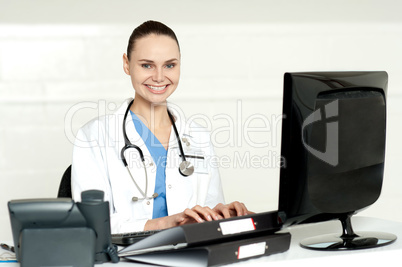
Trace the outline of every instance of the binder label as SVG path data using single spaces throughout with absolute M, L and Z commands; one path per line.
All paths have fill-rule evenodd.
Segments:
M 240 233 L 242 232 L 251 231 L 255 230 L 255 227 L 254 222 L 252 218 L 246 218 L 248 219 L 243 219 L 219 223 L 220 228 L 223 235 L 234 234 Z
M 239 246 L 237 256 L 238 259 L 242 259 L 265 254 L 266 246 L 266 242 L 258 242 L 260 243 L 256 243 L 247 245 Z

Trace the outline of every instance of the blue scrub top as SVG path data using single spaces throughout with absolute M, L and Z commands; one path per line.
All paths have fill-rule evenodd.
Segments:
M 166 195 L 166 185 L 165 187 L 166 173 L 165 171 L 166 167 L 167 151 L 160 142 L 142 121 L 130 110 L 135 127 L 137 131 L 142 138 L 156 165 L 156 175 L 155 188 L 154 192 L 158 193 L 158 197 L 154 198 L 153 213 L 153 219 L 167 216 L 168 214 L 167 210 Z

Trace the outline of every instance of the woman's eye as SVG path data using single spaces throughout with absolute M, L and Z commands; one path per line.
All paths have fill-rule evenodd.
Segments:
M 174 64 L 167 64 L 166 67 L 168 69 L 170 69 L 174 67 L 176 65 Z
M 152 68 L 151 67 L 151 65 L 149 64 L 142 64 L 142 67 L 148 69 Z

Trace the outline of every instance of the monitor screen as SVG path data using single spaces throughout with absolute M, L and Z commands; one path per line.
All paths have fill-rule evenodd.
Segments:
M 385 153 L 386 99 L 388 77 L 385 71 L 372 71 L 370 72 L 320 72 L 286 73 L 284 77 L 284 87 L 281 156 L 283 161 L 280 173 L 279 214 L 286 225 L 314 222 L 336 219 L 346 214 L 352 214 L 373 204 L 379 197 L 382 185 Z

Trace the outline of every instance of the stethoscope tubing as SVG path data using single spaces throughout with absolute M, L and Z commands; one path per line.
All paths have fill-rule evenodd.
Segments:
M 130 148 L 135 148 L 138 152 L 142 161 L 144 162 L 145 161 L 143 153 L 141 149 L 136 145 L 131 143 L 131 142 L 128 138 L 126 131 L 125 122 L 129 111 L 131 106 L 134 101 L 134 99 L 129 103 L 124 115 L 123 124 L 123 134 L 125 145 L 122 149 L 121 152 L 121 157 L 125 167 L 126 165 L 127 167 L 127 162 L 124 155 L 125 150 L 129 149 Z M 183 148 L 176 125 L 175 124 L 173 116 L 169 110 L 168 111 L 168 115 L 171 121 L 175 134 L 178 144 L 182 161 L 186 161 L 186 159 Z
M 178 142 L 180 152 L 183 163 L 184 161 L 185 163 L 186 159 L 183 149 L 183 147 L 181 141 L 179 137 L 179 134 L 176 126 L 175 123 L 173 116 L 168 109 L 168 115 L 171 121 L 175 134 L 176 138 Z
M 127 135 L 126 130 L 125 124 L 130 108 L 134 101 L 134 99 L 129 103 L 124 115 L 123 122 L 123 136 L 125 144 L 120 153 L 121 159 L 137 189 L 143 196 L 143 198 L 133 197 L 132 200 L 135 201 L 147 199 L 153 199 L 159 195 L 155 192 L 151 197 L 147 197 L 148 183 L 148 177 L 146 168 L 144 155 L 140 147 L 136 145 L 131 143 Z M 146 183 L 145 184 L 145 192 L 141 190 L 141 189 L 136 182 L 130 171 L 124 154 L 126 150 L 132 148 L 137 150 L 140 156 L 143 166 L 145 174 Z M 174 121 L 173 116 L 168 109 L 168 115 L 171 121 L 178 144 L 182 161 L 179 167 L 179 172 L 184 176 L 189 176 L 194 172 L 194 168 L 191 163 L 187 161 L 184 152 L 177 128 Z
M 131 106 L 134 101 L 134 98 L 129 104 L 125 112 L 123 122 L 123 136 L 125 144 L 121 151 L 121 158 L 125 167 L 128 165 L 125 157 L 124 154 L 125 151 L 130 148 L 133 148 L 137 150 L 140 156 L 142 162 L 145 162 L 144 156 L 142 150 L 136 145 L 131 143 L 127 136 L 125 124 L 126 119 Z

